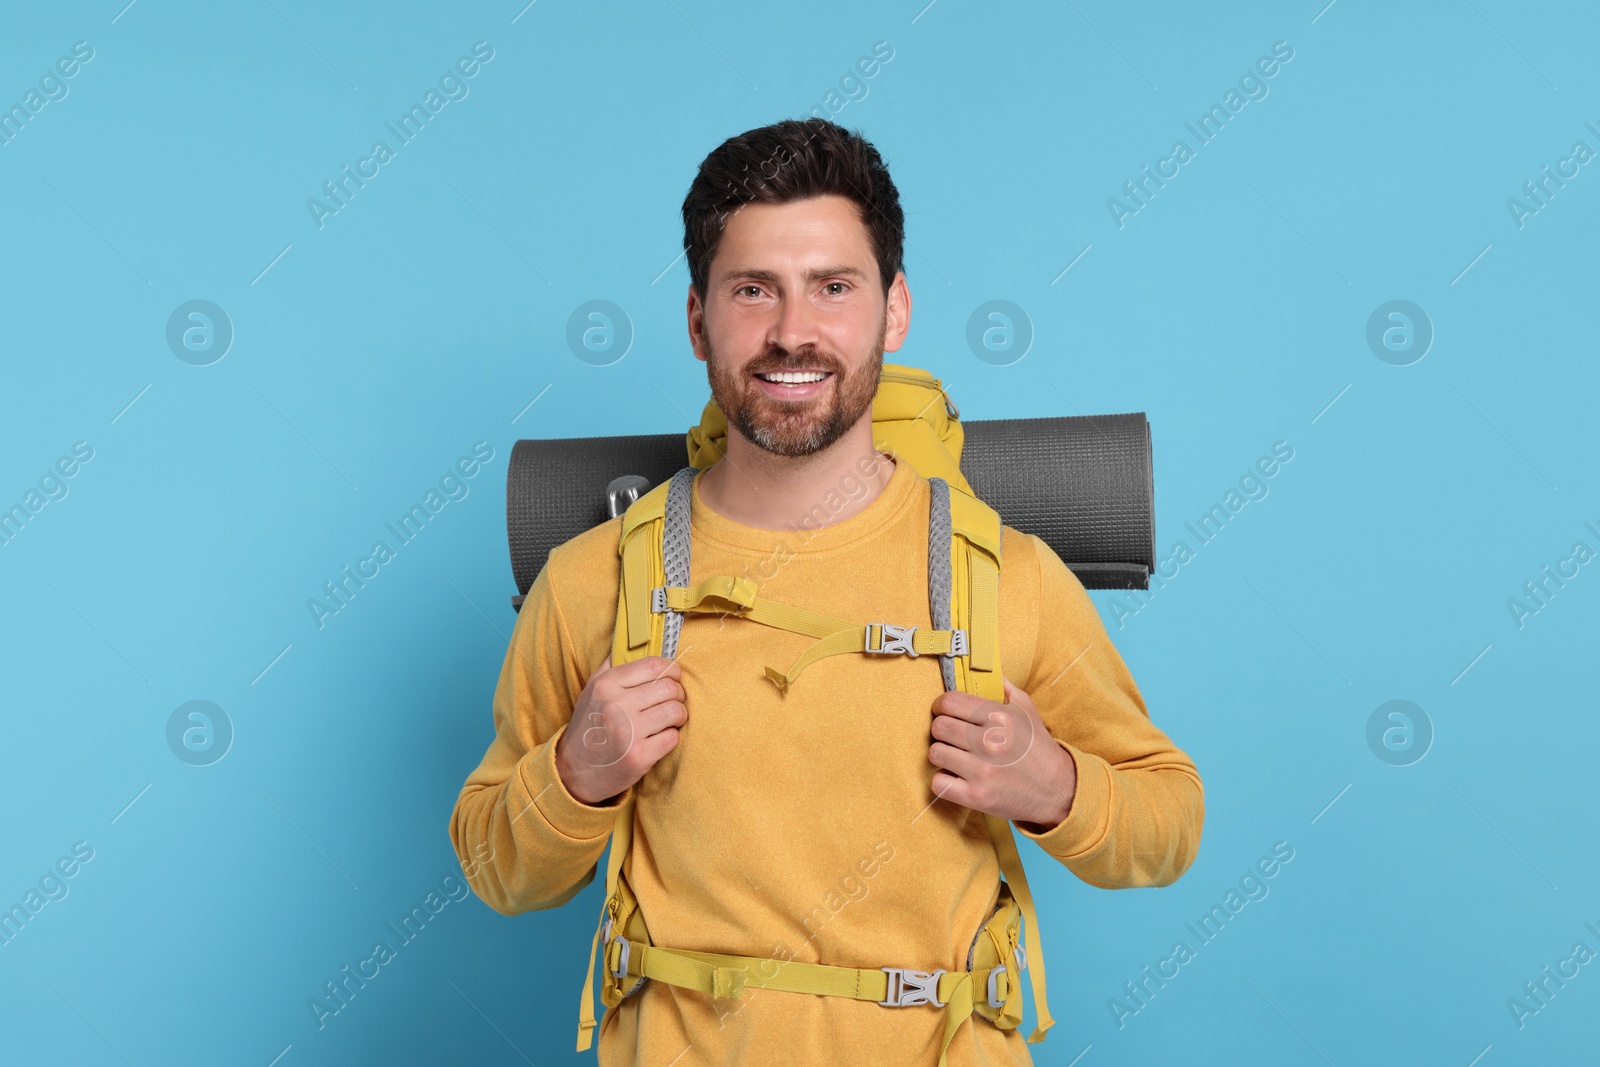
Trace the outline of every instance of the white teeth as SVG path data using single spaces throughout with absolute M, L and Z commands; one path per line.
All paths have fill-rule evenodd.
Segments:
M 758 374 L 758 376 L 768 381 L 789 384 L 795 384 L 819 381 L 827 376 L 825 372 L 777 372 Z

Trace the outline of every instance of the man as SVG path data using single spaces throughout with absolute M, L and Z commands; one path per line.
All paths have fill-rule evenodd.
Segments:
M 497 738 L 458 796 L 450 835 L 475 892 L 505 915 L 562 905 L 592 879 L 619 802 L 631 795 L 637 811 L 626 872 L 655 944 L 673 948 L 863 968 L 890 965 L 959 971 L 994 902 L 1000 867 L 978 811 L 1006 818 L 1081 879 L 1105 888 L 1169 884 L 1196 856 L 1203 817 L 1203 789 L 1192 761 L 1150 722 L 1142 698 L 1077 578 L 1039 538 L 1003 528 L 998 635 L 1006 702 L 944 692 L 937 657 L 839 655 L 817 660 L 783 693 L 763 675 L 762 664 L 792 664 L 807 638 L 735 617 L 685 615 L 676 658 L 609 664 L 619 579 L 618 518 L 555 548 L 523 602 L 493 701 Z M 874 450 L 870 413 L 884 352 L 899 350 L 910 328 L 911 298 L 902 268 L 903 214 L 884 162 L 871 144 L 823 119 L 783 122 L 729 139 L 704 160 L 685 202 L 689 337 L 727 421 L 726 454 L 694 477 L 691 513 L 691 582 L 710 574 L 755 575 L 763 598 L 843 618 L 927 621 L 928 482 L 906 462 Z M 945 1017 L 937 1007 L 890 1008 L 871 1001 L 748 987 L 737 1001 L 648 980 L 601 1021 L 600 1064 L 905 1063 L 937 1060 Z M 949 1064 L 1032 1062 L 1021 1032 L 972 1016 L 948 1047 Z

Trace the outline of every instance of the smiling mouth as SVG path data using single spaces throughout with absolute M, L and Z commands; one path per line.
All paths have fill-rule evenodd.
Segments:
M 764 381 L 772 382 L 781 381 L 807 382 L 818 381 L 829 377 L 832 371 L 757 371 L 756 376 Z
M 754 376 L 768 383 L 793 387 L 821 382 L 832 376 L 831 372 L 816 370 L 790 371 L 759 372 Z

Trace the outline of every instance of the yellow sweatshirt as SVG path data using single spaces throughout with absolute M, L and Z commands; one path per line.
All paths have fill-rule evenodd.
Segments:
M 634 839 L 625 870 L 656 945 L 844 966 L 963 970 L 975 933 L 992 912 L 1001 872 L 982 818 L 931 793 L 931 703 L 943 689 L 937 657 L 839 655 L 812 662 L 784 696 L 762 673 L 767 664 L 786 671 L 812 639 L 735 617 L 686 615 L 678 647 L 688 716 L 677 746 L 637 783 Z M 1077 761 L 1078 789 L 1068 818 L 1042 835 L 1017 829 L 1084 881 L 1108 888 L 1170 884 L 1185 871 L 1198 851 L 1204 795 L 1194 763 L 1151 723 L 1140 693 L 1078 579 L 1042 540 L 1005 527 L 998 608 L 1000 660 L 1005 677 L 1030 695 L 1050 733 Z M 472 889 L 494 909 L 507 915 L 560 906 L 591 881 L 612 827 L 615 805 L 587 805 L 570 796 L 554 768 L 554 747 L 588 678 L 610 652 L 619 583 L 618 518 L 554 548 L 530 590 L 515 625 L 493 702 L 496 737 L 460 792 L 450 824 L 451 838 Z M 872 1002 L 754 988 L 735 1001 L 651 981 L 602 1018 L 596 1046 L 600 1066 L 781 1062 L 894 1064 L 937 1061 L 946 1012 L 931 1005 L 890 1009 Z M 798 530 L 759 530 L 718 515 L 692 496 L 690 583 L 717 573 L 751 577 L 764 597 L 846 619 L 931 627 L 927 586 L 928 482 L 902 459 L 879 497 L 845 521 Z M 959 1029 L 947 1053 L 951 1065 L 1031 1063 L 1024 1027 L 1004 1032 L 976 1014 Z M 819 525 L 866 489 L 849 478 L 812 513 Z M 1069 942 L 1045 944 L 1057 976 L 1073 964 Z M 570 992 L 575 1031 L 584 959 L 572 958 Z M 587 930 L 598 916 L 586 911 L 572 919 Z

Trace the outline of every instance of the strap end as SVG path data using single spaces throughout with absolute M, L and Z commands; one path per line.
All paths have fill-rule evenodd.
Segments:
M 716 967 L 712 969 L 712 990 L 710 995 L 714 998 L 742 998 L 745 985 L 745 972 L 742 968 Z
M 775 684 L 781 693 L 786 693 L 790 679 L 783 673 L 771 667 L 765 667 L 764 670 L 766 678 Z

